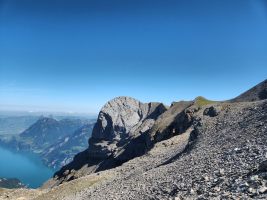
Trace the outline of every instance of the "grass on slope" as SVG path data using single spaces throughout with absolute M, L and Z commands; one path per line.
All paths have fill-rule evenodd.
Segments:
M 200 107 L 211 104 L 218 102 L 219 101 L 212 101 L 205 98 L 201 96 L 200 96 L 196 98 L 194 102 L 196 106 L 197 105 L 199 107 Z

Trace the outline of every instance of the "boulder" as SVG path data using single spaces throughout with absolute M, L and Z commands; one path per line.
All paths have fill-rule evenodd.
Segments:
M 207 115 L 208 116 L 213 117 L 217 116 L 220 112 L 220 108 L 218 107 L 212 106 L 207 108 L 203 111 L 203 115 Z
M 266 161 L 261 162 L 258 167 L 258 171 L 261 172 L 267 172 L 267 160 L 264 160 Z

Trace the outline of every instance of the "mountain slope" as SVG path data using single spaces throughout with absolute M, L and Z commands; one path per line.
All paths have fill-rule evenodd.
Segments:
M 0 115 L 0 135 L 14 135 L 19 134 L 25 130 L 37 121 L 39 117 L 37 116 L 12 116 Z
M 156 143 L 152 149 L 142 156 L 133 159 L 116 168 L 98 172 L 67 182 L 48 190 L 38 190 L 33 194 L 38 194 L 35 200 L 45 200 L 50 199 L 65 200 L 78 199 L 76 200 L 97 199 L 187 199 L 267 199 L 266 176 L 267 170 L 266 166 L 267 140 L 267 100 L 253 102 L 213 104 L 204 106 L 194 113 L 193 121 L 192 125 L 184 132 L 157 143 Z M 212 107 L 220 111 L 217 115 L 212 117 L 207 114 L 206 110 Z M 33 191 L 23 190 L 19 193 L 13 196 L 17 198 L 23 197 Z M 0 197 L 12 194 L 12 191 L 6 191 L 0 194 Z
M 213 199 L 217 198 L 234 199 L 244 199 L 249 198 L 266 199 L 267 195 L 266 182 L 266 176 L 267 168 L 263 164 L 266 159 L 267 147 L 266 143 L 267 139 L 267 101 L 253 103 L 247 103 L 227 105 L 227 109 L 221 111 L 219 115 L 215 117 L 211 117 L 203 115 L 205 108 L 198 111 L 195 116 L 193 130 L 189 129 L 185 132 L 181 134 L 159 143 L 146 155 L 132 160 L 118 168 L 114 169 L 110 174 L 116 174 L 109 180 L 101 183 L 93 188 L 82 191 L 77 195 L 75 195 L 75 199 L 109 199 L 110 195 L 118 199 L 165 199 L 180 198 L 191 199 L 204 198 Z M 191 144 L 190 141 L 190 135 L 195 137 L 191 137 Z
M 244 102 L 255 101 L 260 100 L 267 99 L 267 79 L 262 82 L 258 84 L 249 90 L 245 92 L 237 97 L 229 101 L 234 102 Z
M 83 151 L 87 148 L 88 144 L 87 140 L 91 137 L 93 127 L 95 123 L 94 122 L 86 124 L 77 130 L 72 134 L 66 136 L 61 139 L 56 143 L 43 150 L 42 155 L 44 161 L 48 166 L 52 167 L 59 166 L 63 166 L 69 163 L 77 153 Z
M 81 120 L 77 119 L 64 119 L 59 121 L 52 118 L 42 117 L 44 118 L 41 118 L 35 123 L 26 130 L 20 134 L 20 136 L 23 140 L 27 140 L 32 143 L 32 146 L 36 148 L 42 149 L 52 144 L 58 139 L 60 139 L 67 135 L 71 134 L 76 130 L 82 126 L 86 123 Z

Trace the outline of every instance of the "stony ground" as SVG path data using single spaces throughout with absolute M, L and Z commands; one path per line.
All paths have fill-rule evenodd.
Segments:
M 203 109 L 197 112 L 197 116 L 202 120 L 193 128 L 197 129 L 197 136 L 189 147 L 181 154 L 175 144 L 164 147 L 156 147 L 147 155 L 133 160 L 116 169 L 119 174 L 112 180 L 103 183 L 94 188 L 82 192 L 76 195 L 75 199 L 153 199 L 248 199 L 252 198 L 259 199 L 267 199 L 267 193 L 266 183 L 267 173 L 267 164 L 263 165 L 265 160 L 267 160 L 267 101 L 260 101 L 262 102 L 247 103 L 223 104 L 216 107 L 221 110 L 219 115 L 215 117 L 203 116 Z M 156 156 L 152 153 L 156 151 L 160 152 Z M 260 165 L 263 170 L 258 170 Z
M 38 200 L 47 199 L 62 199 L 66 200 L 75 199 L 79 200 L 92 199 L 177 199 L 267 199 L 267 100 L 262 101 L 237 103 L 218 103 L 213 106 L 212 112 L 203 111 L 212 105 L 205 106 L 194 114 L 194 124 L 183 133 L 158 143 L 145 155 L 131 160 L 116 168 L 97 173 L 69 182 L 65 183 L 50 190 L 26 190 L 20 192 L 16 190 L 16 196 L 11 194 L 15 192 L 11 190 L 0 191 L 0 199 L 34 199 Z M 26 196 L 27 192 L 32 192 L 31 195 Z

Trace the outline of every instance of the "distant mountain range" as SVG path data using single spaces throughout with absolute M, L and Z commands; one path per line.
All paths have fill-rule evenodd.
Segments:
M 87 147 L 87 143 L 80 141 L 86 141 L 90 137 L 95 120 L 82 119 L 72 118 L 57 120 L 53 118 L 47 117 L 41 117 L 34 123 L 25 130 L 19 135 L 3 135 L 0 138 L 0 144 L 11 149 L 19 151 L 28 151 L 33 152 L 39 154 L 42 158 L 45 164 L 53 168 L 57 168 L 66 164 L 71 161 L 74 155 L 83 150 Z
M 73 158 L 76 154 L 84 150 L 88 146 L 87 139 L 91 137 L 91 135 L 95 121 L 92 122 L 84 125 L 80 128 L 76 130 L 73 134 L 66 135 L 66 136 L 60 139 L 55 143 L 43 150 L 42 154 L 41 154 L 44 161 L 48 166 L 52 167 L 59 166 L 63 166 L 69 163 Z
M 39 116 L 28 116 L 30 115 L 24 116 L 14 116 L 0 115 L 0 135 L 21 134 L 20 133 L 22 132 L 39 119 Z
M 28 146 L 34 151 L 41 149 L 44 149 L 48 147 L 52 144 L 66 136 L 71 134 L 75 132 L 74 131 L 78 129 L 84 125 L 89 122 L 87 120 L 75 119 L 65 119 L 59 120 L 59 121 L 52 118 L 45 117 L 41 117 L 37 122 L 30 126 L 30 127 L 20 134 L 20 139 L 26 143 L 30 145 Z

